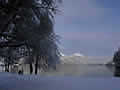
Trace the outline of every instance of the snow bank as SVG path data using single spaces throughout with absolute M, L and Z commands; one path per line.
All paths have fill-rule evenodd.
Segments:
M 120 80 L 120 79 L 116 78 L 88 78 L 72 77 L 48 77 L 32 76 L 22 76 L 14 75 L 10 77 L 9 75 L 9 78 L 6 74 L 3 79 L 3 75 L 2 77 L 0 73 L 0 90 L 119 90 L 120 88 L 120 84 L 119 86 Z M 31 78 L 30 80 L 26 79 L 25 78 Z M 24 79 L 20 79 L 20 78 L 24 78 Z M 37 78 L 35 79 L 31 79 L 33 78 Z

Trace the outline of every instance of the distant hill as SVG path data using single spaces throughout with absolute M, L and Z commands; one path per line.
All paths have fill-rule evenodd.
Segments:
M 111 60 L 110 57 L 96 57 L 84 56 L 83 54 L 77 53 L 75 53 L 69 56 L 64 56 L 66 55 L 61 56 L 61 63 L 64 64 L 105 64 Z
M 114 65 L 114 62 L 112 60 L 108 62 L 105 64 L 109 66 L 111 65 Z

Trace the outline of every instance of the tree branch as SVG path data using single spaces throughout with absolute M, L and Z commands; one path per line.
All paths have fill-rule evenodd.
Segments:
M 26 44 L 24 43 L 26 42 L 12 42 L 6 41 L 8 42 L 0 42 L 0 48 L 7 47 L 19 47 Z

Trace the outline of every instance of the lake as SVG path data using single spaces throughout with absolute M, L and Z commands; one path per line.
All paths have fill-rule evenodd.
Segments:
M 109 66 L 96 64 L 88 64 L 90 65 L 84 64 L 59 64 L 61 65 L 57 65 L 57 69 L 55 70 L 50 70 L 46 72 L 40 72 L 39 74 L 42 76 L 73 76 L 88 77 L 113 77 L 114 75 L 114 68 L 113 66 Z M 28 71 L 23 73 L 28 74 L 29 74 L 29 73 L 28 66 L 26 71 Z
M 89 77 L 113 77 L 114 75 L 114 67 L 112 66 L 101 65 L 97 65 L 93 64 L 95 65 L 89 64 L 91 65 L 83 64 L 85 65 L 81 64 L 64 64 L 66 65 L 62 64 L 64 65 L 57 65 L 57 70 L 55 71 L 51 71 L 53 70 L 46 72 L 40 74 L 40 75 L 55 76 L 74 76 Z

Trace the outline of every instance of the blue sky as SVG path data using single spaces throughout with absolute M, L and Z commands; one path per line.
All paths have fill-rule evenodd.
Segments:
M 56 15 L 56 20 L 55 29 L 56 33 L 62 38 L 60 40 L 61 44 L 59 45 L 62 52 L 66 54 L 79 53 L 81 53 L 88 56 L 112 56 L 113 54 L 117 49 L 120 45 L 120 5 L 120 0 L 64 0 L 63 3 L 60 8 L 61 12 Z

